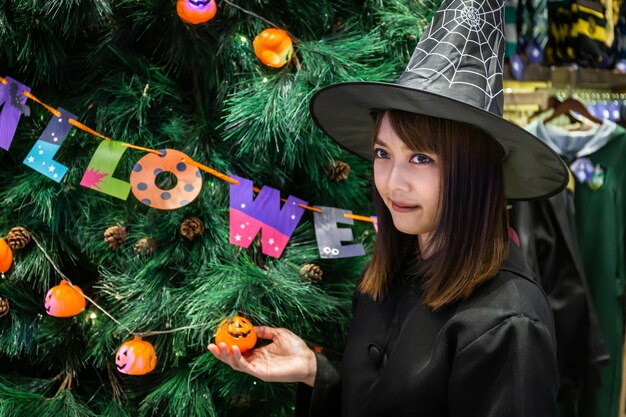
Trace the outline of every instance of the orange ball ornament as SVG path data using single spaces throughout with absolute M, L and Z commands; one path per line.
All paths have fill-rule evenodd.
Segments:
M 48 292 L 45 299 L 45 305 L 46 311 L 49 315 L 57 317 L 69 317 L 77 315 L 85 309 L 86 305 L 86 301 L 81 289 L 77 285 L 70 286 L 67 281 L 62 280 L 59 285 L 52 287 Z
M 275 68 L 281 68 L 290 60 L 293 54 L 293 46 L 292 41 L 287 32 L 281 29 L 270 28 L 263 31 L 254 38 L 253 45 L 256 56 L 266 65 Z
M 139 336 L 134 336 L 133 340 L 127 341 L 122 344 L 118 350 L 116 356 L 116 365 L 119 372 L 130 375 L 143 375 L 155 370 L 157 358 L 154 348 L 151 343 L 143 340 Z
M 12 251 L 10 247 L 5 240 L 0 238 L 0 273 L 7 272 L 10 268 L 12 263 L 13 257 Z
M 213 18 L 217 11 L 216 0 L 178 0 L 176 8 L 178 16 L 186 23 L 197 24 L 203 23 Z
M 252 349 L 255 345 L 257 340 L 257 336 L 252 324 L 248 319 L 240 316 L 235 316 L 230 320 L 226 319 L 221 322 L 216 331 L 215 338 L 215 344 L 218 345 L 223 342 L 227 345 L 228 349 L 232 352 L 232 347 L 236 345 L 242 353 Z

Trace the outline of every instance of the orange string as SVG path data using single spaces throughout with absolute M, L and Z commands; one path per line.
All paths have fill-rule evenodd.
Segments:
M 197 167 L 206 172 L 232 184 L 239 184 L 238 181 L 230 177 L 204 165 L 190 159 L 186 158 L 182 158 L 182 161 Z
M 368 222 L 372 222 L 373 223 L 377 221 L 369 217 L 358 215 L 356 215 L 347 213 L 343 215 L 345 216 L 344 217 L 352 219 L 357 220 Z
M 53 113 L 56 117 L 60 117 L 61 113 L 57 110 L 46 104 L 42 102 L 36 97 L 29 92 L 27 91 L 23 91 L 22 94 L 46 108 L 49 112 Z
M 108 141 L 109 141 L 113 140 L 99 133 L 74 119 L 71 118 L 67 120 L 69 123 L 78 128 L 93 135 L 101 138 Z
M 308 210 L 320 213 L 324 212 L 322 210 L 314 207 L 307 206 L 302 204 L 298 204 L 298 206 Z M 286 201 L 287 200 L 281 199 L 282 201 Z
M 308 206 L 303 204 L 298 204 L 298 206 L 304 209 L 320 213 L 322 213 L 322 210 L 317 208 Z M 288 200 L 281 198 L 282 203 L 283 202 L 285 202 Z
M 159 151 L 143 147 L 131 144 L 126 143 L 122 143 L 124 147 L 140 150 L 151 153 L 161 156 L 163 155 L 163 153 Z

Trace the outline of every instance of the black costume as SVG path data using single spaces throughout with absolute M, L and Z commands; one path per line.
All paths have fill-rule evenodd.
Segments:
M 402 269 L 404 276 L 396 276 L 388 295 L 376 302 L 367 296 L 356 293 L 353 303 L 353 318 L 340 372 L 323 355 L 318 353 L 315 386 L 312 392 L 299 385 L 297 414 L 310 410 L 312 416 L 364 417 L 368 416 L 455 417 L 554 417 L 557 413 L 558 379 L 554 322 L 547 298 L 525 263 L 520 250 L 512 244 L 508 258 L 497 275 L 477 288 L 467 300 L 451 303 L 436 313 L 423 304 L 419 278 Z M 396 83 L 353 81 L 334 84 L 318 90 L 311 99 L 310 110 L 314 121 L 336 143 L 364 159 L 374 160 L 371 139 L 376 115 L 381 110 L 393 109 L 465 123 L 484 132 L 485 140 L 496 140 L 503 152 L 504 195 L 510 200 L 523 200 L 554 196 L 567 185 L 567 167 L 554 151 L 530 133 L 502 118 L 503 100 L 504 0 L 443 0 L 422 34 L 405 70 Z
M 356 291 L 353 303 L 353 319 L 339 372 L 323 354 L 316 353 L 317 371 L 314 389 L 299 389 L 299 414 L 306 415 L 301 408 L 309 408 L 311 416 L 340 416 L 349 417 L 388 416 L 437 417 L 441 416 L 488 417 L 551 417 L 557 415 L 558 376 L 555 353 L 556 349 L 553 319 L 546 296 L 534 279 L 523 258 L 520 249 L 511 242 L 509 256 L 496 276 L 478 287 L 469 298 L 434 312 L 421 302 L 421 290 L 415 277 L 397 277 L 389 294 L 378 302 Z
M 573 195 L 567 189 L 549 199 L 526 202 L 514 202 L 511 218 L 511 223 L 519 235 L 523 254 L 547 294 L 554 315 L 557 341 L 557 356 L 560 380 L 559 402 L 570 403 L 577 399 L 584 388 L 591 388 L 598 384 L 597 366 L 608 363 L 609 357 L 587 283 L 576 236 Z

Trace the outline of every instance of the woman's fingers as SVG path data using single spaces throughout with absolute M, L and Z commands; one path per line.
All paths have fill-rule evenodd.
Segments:
M 227 363 L 229 362 L 228 359 L 231 355 L 225 343 L 220 343 L 222 344 L 218 345 L 212 343 L 207 346 L 207 347 L 210 352 L 216 357 L 220 360 Z
M 236 370 L 242 371 L 250 374 L 256 376 L 246 359 L 243 356 L 240 350 L 236 345 L 232 347 L 232 354 L 229 350 L 226 344 L 222 342 L 219 346 L 214 344 L 208 344 L 208 350 L 221 361 L 227 364 Z
M 233 351 L 232 358 L 235 369 L 237 369 L 249 373 L 253 372 L 252 371 L 251 367 L 247 360 L 243 357 L 239 347 L 235 345 L 232 349 Z
M 264 339 L 268 339 L 273 340 L 277 335 L 278 337 L 278 329 L 264 326 L 254 326 L 255 334 L 256 332 L 257 337 Z

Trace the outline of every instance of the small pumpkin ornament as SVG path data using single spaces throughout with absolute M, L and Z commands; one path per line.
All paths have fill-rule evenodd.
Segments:
M 140 336 L 135 336 L 132 340 L 124 342 L 117 351 L 116 358 L 116 365 L 119 372 L 130 375 L 143 375 L 155 370 L 157 360 L 155 350 L 151 343 L 143 340 Z
M 275 68 L 281 68 L 290 60 L 293 54 L 293 46 L 292 41 L 288 33 L 281 29 L 271 28 L 263 31 L 254 38 L 253 45 L 256 56 L 266 65 Z
M 257 340 L 257 335 L 250 321 L 244 317 L 235 315 L 231 320 L 226 319 L 221 322 L 216 331 L 215 338 L 215 344 L 218 345 L 223 342 L 227 345 L 228 349 L 232 354 L 232 347 L 236 345 L 242 353 L 252 349 L 255 345 Z
M 77 315 L 85 309 L 86 305 L 86 301 L 81 289 L 77 285 L 70 286 L 67 281 L 62 280 L 59 285 L 52 287 L 48 292 L 45 299 L 45 307 L 47 314 L 56 317 L 69 317 Z
M 10 268 L 12 263 L 13 257 L 12 251 L 10 247 L 4 239 L 0 238 L 0 273 L 7 272 Z
M 215 15 L 217 11 L 216 0 L 178 0 L 176 8 L 178 16 L 186 23 L 194 24 L 198 24 L 206 22 L 212 19 Z

